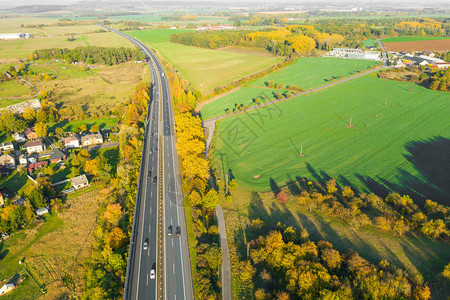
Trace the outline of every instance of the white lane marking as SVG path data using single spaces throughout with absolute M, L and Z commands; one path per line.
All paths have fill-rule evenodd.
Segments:
M 147 275 L 147 279 L 146 282 L 147 280 L 146 285 L 148 285 L 148 273 Z
M 150 194 L 151 196 L 152 198 L 152 190 Z
M 172 202 L 170 202 L 170 208 L 172 206 Z
M 174 243 L 172 238 L 172 247 L 174 247 Z
M 149 234 L 151 231 L 151 224 L 149 224 Z
M 171 216 L 171 224 L 173 224 L 173 221 Z
M 175 265 L 173 263 L 173 274 L 175 274 Z

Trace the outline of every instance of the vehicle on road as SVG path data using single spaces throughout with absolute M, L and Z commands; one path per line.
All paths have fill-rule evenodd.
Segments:
M 148 248 L 148 240 L 149 242 L 148 238 L 144 241 L 143 248 L 145 250 L 149 249 Z
M 149 154 L 152 154 L 152 149 L 150 149 L 149 152 Z
M 155 147 L 154 149 L 155 153 L 157 151 L 157 147 Z
M 177 226 L 176 231 L 176 235 L 179 236 L 180 236 L 181 232 L 181 226 Z
M 157 177 L 156 175 L 153 179 L 153 180 L 154 185 L 157 181 Z
M 171 224 L 168 228 L 168 235 L 171 236 L 172 234 L 172 226 Z
M 156 275 L 156 266 L 155 262 L 152 266 L 151 270 L 150 271 L 150 279 L 155 279 Z
M 149 171 L 148 174 L 148 178 L 152 177 L 151 176 L 151 171 Z

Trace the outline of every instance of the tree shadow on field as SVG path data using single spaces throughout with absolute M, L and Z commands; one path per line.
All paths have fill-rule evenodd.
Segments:
M 397 175 L 399 183 L 393 183 L 381 178 L 377 180 L 367 176 L 357 175 L 358 179 L 372 192 L 380 196 L 385 197 L 389 192 L 394 191 L 404 194 L 410 195 L 417 203 L 423 205 L 427 198 L 445 205 L 450 205 L 450 140 L 443 137 L 435 137 L 427 140 L 421 140 L 408 142 L 405 147 L 408 153 L 404 155 L 405 159 L 414 166 L 415 169 L 420 173 L 423 178 L 414 175 L 402 169 L 397 170 Z

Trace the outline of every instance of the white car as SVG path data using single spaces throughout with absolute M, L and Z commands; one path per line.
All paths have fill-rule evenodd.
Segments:
M 155 270 L 152 268 L 150 272 L 150 279 L 155 279 Z
M 147 238 L 144 243 L 143 248 L 145 250 L 149 249 L 148 248 L 148 238 Z

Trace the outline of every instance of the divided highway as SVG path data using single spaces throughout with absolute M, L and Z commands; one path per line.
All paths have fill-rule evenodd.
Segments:
M 189 300 L 194 298 L 193 293 L 187 235 L 178 158 L 175 145 L 176 141 L 173 112 L 170 89 L 164 69 L 154 53 L 138 40 L 121 32 L 108 27 L 98 25 L 124 37 L 142 50 L 147 57 L 152 81 L 151 98 L 147 115 L 140 174 L 137 194 L 134 220 L 128 261 L 124 294 L 124 299 L 185 299 Z M 156 273 L 156 278 L 152 279 L 151 272 L 152 268 Z M 148 247 L 144 250 L 144 243 L 148 239 Z M 173 230 L 169 236 L 169 225 Z

